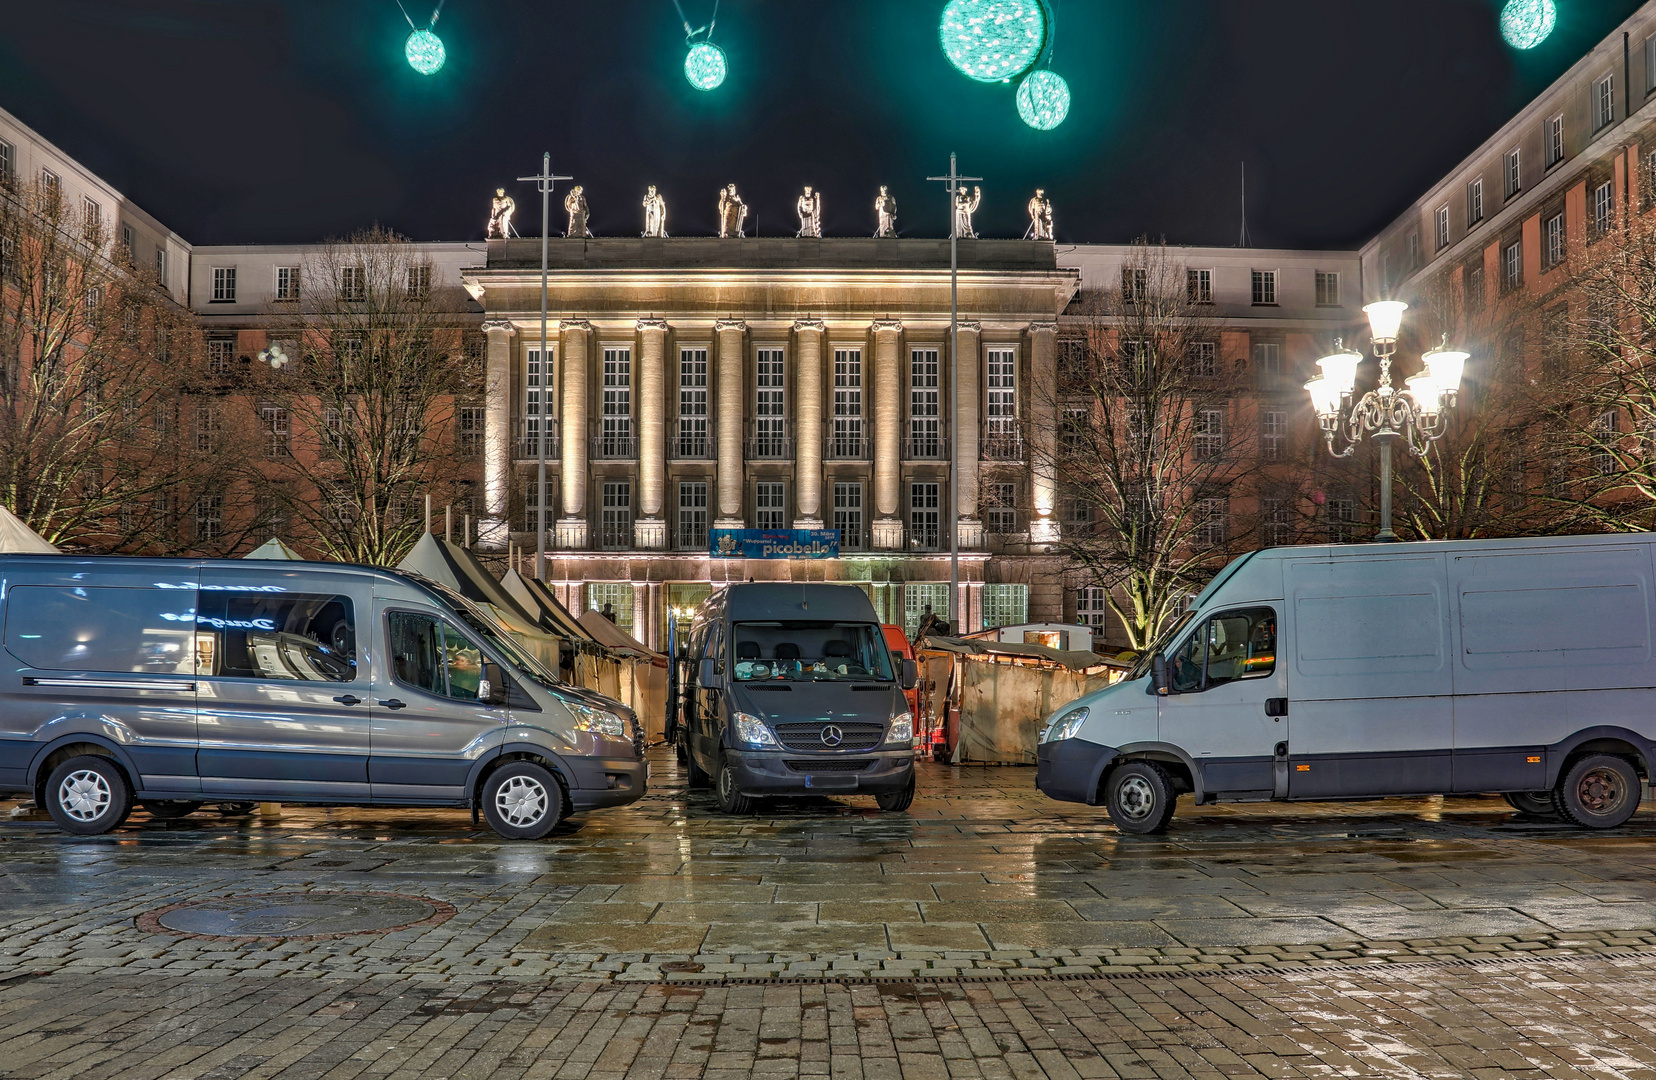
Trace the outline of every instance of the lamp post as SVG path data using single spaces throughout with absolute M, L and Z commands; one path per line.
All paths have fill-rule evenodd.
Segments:
M 1400 301 L 1379 301 L 1363 308 L 1370 321 L 1373 352 L 1380 364 L 1378 386 L 1353 402 L 1357 370 L 1363 355 L 1337 345 L 1335 352 L 1317 361 L 1323 373 L 1305 383 L 1331 455 L 1337 458 L 1350 457 L 1363 437 L 1372 438 L 1380 447 L 1381 528 L 1375 540 L 1394 543 L 1398 538 L 1392 528 L 1392 445 L 1402 438 L 1413 456 L 1422 456 L 1447 430 L 1445 411 L 1455 406 L 1467 353 L 1441 344 L 1423 355 L 1424 371 L 1405 380 L 1406 388 L 1398 391 L 1392 384 L 1390 370 L 1403 315 L 1408 305 Z M 1336 440 L 1343 437 L 1344 448 L 1336 450 Z

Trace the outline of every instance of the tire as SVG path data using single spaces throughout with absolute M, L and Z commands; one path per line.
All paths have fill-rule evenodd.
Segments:
M 243 816 L 251 814 L 258 808 L 258 802 L 228 802 L 218 804 L 218 811 L 221 816 Z
M 1505 792 L 1503 796 L 1512 808 L 1522 814 L 1538 817 L 1558 817 L 1554 804 L 1552 792 L 1545 791 L 1535 792 Z
M 1106 799 L 1109 816 L 1120 831 L 1133 834 L 1151 834 L 1164 831 L 1174 812 L 1177 796 L 1168 773 L 1157 763 L 1150 761 L 1131 761 L 1113 770 L 1106 782 Z
M 153 820 L 175 820 L 188 816 L 201 808 L 204 804 L 199 801 L 175 800 L 161 800 L 157 801 L 148 801 L 140 804 Z
M 506 839 L 534 840 L 544 838 L 562 819 L 565 795 L 561 783 L 549 769 L 533 761 L 515 761 L 501 767 L 489 775 L 482 788 L 483 817 L 494 832 Z
M 900 812 L 908 810 L 911 806 L 916 793 L 916 778 L 911 770 L 909 782 L 902 790 L 892 792 L 880 793 L 875 796 L 877 804 L 883 812 Z
M 1555 811 L 1566 820 L 1583 827 L 1603 829 L 1616 827 L 1626 822 L 1638 808 L 1642 793 L 1640 780 L 1634 768 L 1626 759 L 1606 754 L 1591 754 L 1577 760 L 1566 769 L 1553 793 Z
M 81 835 L 96 835 L 112 831 L 124 822 L 133 808 L 131 786 L 115 762 L 109 758 L 93 755 L 82 755 L 67 760 L 53 770 L 46 784 L 46 807 L 50 815 L 63 831 Z
M 702 788 L 711 786 L 712 779 L 696 762 L 688 744 L 688 734 L 681 725 L 678 735 L 678 752 L 686 773 L 686 785 L 691 788 Z
M 715 787 L 716 802 L 720 810 L 726 814 L 739 815 L 751 814 L 755 810 L 757 799 L 741 794 L 736 785 L 736 766 L 728 760 L 721 760 Z

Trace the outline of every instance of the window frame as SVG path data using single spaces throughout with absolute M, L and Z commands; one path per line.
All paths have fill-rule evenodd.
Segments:
M 1522 170 L 1521 147 L 1514 147 L 1503 154 L 1503 187 L 1504 199 L 1509 200 L 1522 193 Z
M 1278 306 L 1278 291 L 1279 271 L 1275 269 L 1251 269 L 1251 306 Z
M 1613 70 L 1604 74 L 1593 82 L 1591 102 L 1593 121 L 1593 131 L 1595 136 L 1615 123 L 1615 75 Z
M 1483 179 L 1480 175 L 1468 181 L 1466 190 L 1468 230 L 1484 221 Z
M 212 290 L 211 303 L 237 303 L 237 266 L 230 266 L 215 266 L 211 268 L 212 282 Z
M 1333 308 L 1343 307 L 1341 271 L 1319 271 L 1314 271 L 1315 303 L 1316 307 Z M 1332 291 L 1328 291 L 1331 283 Z
M 1563 114 L 1559 113 L 1548 119 L 1545 124 L 1544 133 L 1545 142 L 1544 161 L 1545 168 L 1549 170 L 1561 163 L 1565 157 L 1564 120 Z

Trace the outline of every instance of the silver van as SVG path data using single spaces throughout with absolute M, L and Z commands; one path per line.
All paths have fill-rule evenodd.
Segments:
M 1523 812 L 1553 814 L 1585 827 L 1614 828 L 1635 812 L 1656 757 L 1656 535 L 1636 534 L 1273 549 L 1242 556 L 1224 569 L 1123 681 L 1065 705 L 1050 717 L 1038 749 L 1037 786 L 1051 798 L 1104 805 L 1119 829 L 1144 834 L 1165 828 L 1181 792 L 1199 802 L 1350 799 L 1458 793 L 1501 793 Z
M 712 595 L 697 611 L 688 635 L 681 687 L 673 687 L 669 708 L 676 740 L 693 785 L 713 783 L 720 810 L 734 814 L 751 813 L 757 796 L 872 793 L 883 811 L 906 811 L 914 798 L 913 720 L 903 693 L 917 681 L 914 660 L 894 661 L 873 606 L 864 591 L 852 585 L 748 583 L 728 586 Z
M 159 816 L 179 816 L 207 803 L 262 800 L 321 805 L 376 804 L 478 808 L 499 835 L 523 840 L 544 837 L 568 812 L 629 803 L 645 794 L 646 770 L 635 717 L 622 705 L 564 685 L 464 598 L 430 581 L 396 571 L 334 564 L 237 560 L 219 561 L 42 555 L 0 557 L 0 792 L 31 795 L 65 831 L 92 835 L 119 827 L 137 803 Z

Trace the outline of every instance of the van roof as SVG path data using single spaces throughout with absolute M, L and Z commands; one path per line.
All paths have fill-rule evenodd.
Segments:
M 731 621 L 808 620 L 878 623 L 879 619 L 866 593 L 859 586 L 844 584 L 803 583 L 742 583 L 730 585 L 713 595 L 704 606 L 704 614 L 711 614 L 711 608 L 722 605 Z
M 329 573 L 348 572 L 374 576 L 403 583 L 424 585 L 417 576 L 389 568 L 347 563 L 299 560 L 229 558 L 217 559 L 204 558 L 63 554 L 0 554 L 0 568 L 25 565 L 38 569 L 62 569 L 67 573 L 71 567 L 104 564 L 131 570 L 153 567 L 158 570 L 214 568 L 233 569 L 264 568 L 288 572 L 312 570 Z

